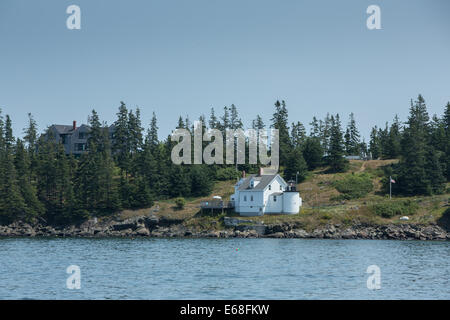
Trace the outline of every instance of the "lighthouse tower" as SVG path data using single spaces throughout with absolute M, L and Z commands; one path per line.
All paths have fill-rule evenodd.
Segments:
M 293 181 L 289 181 L 288 185 L 286 189 L 283 194 L 283 213 L 288 214 L 295 214 L 299 213 L 299 210 L 302 203 L 302 199 L 300 198 L 299 193 L 296 189 L 295 183 Z

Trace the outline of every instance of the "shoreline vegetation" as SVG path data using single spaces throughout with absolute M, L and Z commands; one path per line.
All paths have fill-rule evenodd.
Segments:
M 259 217 L 242 218 L 232 211 L 220 212 L 201 212 L 199 204 L 217 195 L 225 200 L 234 192 L 233 187 L 242 172 L 256 173 L 261 165 L 248 163 L 235 165 L 223 164 L 174 164 L 171 160 L 171 152 L 176 144 L 170 137 L 159 140 L 157 121 L 155 113 L 146 132 L 141 122 L 139 109 L 129 111 L 122 101 L 112 126 L 102 123 L 94 109 L 89 119 L 81 155 L 67 154 L 65 140 L 48 129 L 39 135 L 34 118 L 29 113 L 29 124 L 22 139 L 13 137 L 11 117 L 0 114 L 0 237 L 18 236 L 99 237 L 119 236 L 184 237 L 287 237 L 312 238 L 415 239 L 448 239 L 450 227 L 450 102 L 445 106 L 442 116 L 429 117 L 424 98 L 420 95 L 410 105 L 408 120 L 402 123 L 396 115 L 391 124 L 383 128 L 373 127 L 368 144 L 360 136 L 354 115 L 350 114 L 346 128 L 342 128 L 339 114 L 326 116 L 323 120 L 312 118 L 309 135 L 300 120 L 289 124 L 288 112 L 285 101 L 276 101 L 273 115 L 268 126 L 258 114 L 251 127 L 258 130 L 273 128 L 279 130 L 279 172 L 285 180 L 295 180 L 303 202 L 300 213 L 295 215 L 266 215 Z M 222 131 L 244 129 L 236 106 L 224 107 L 222 116 L 217 116 L 212 107 L 208 121 L 204 115 L 200 117 L 204 133 L 209 128 Z M 180 116 L 176 127 L 194 133 L 191 121 Z M 390 200 L 390 181 L 394 181 Z
M 83 238 L 281 238 L 320 239 L 367 239 L 416 240 L 450 240 L 450 210 L 448 194 L 430 196 L 398 197 L 390 200 L 380 192 L 383 167 L 397 160 L 350 160 L 348 172 L 336 174 L 324 173 L 325 168 L 320 168 L 314 171 L 302 182 L 297 185 L 304 200 L 300 213 L 295 215 L 269 215 L 254 217 L 242 217 L 233 212 L 200 212 L 199 203 L 215 194 L 227 198 L 233 191 L 234 180 L 216 182 L 212 193 L 207 197 L 184 199 L 180 209 L 179 198 L 158 201 L 150 208 L 122 211 L 110 216 L 95 217 L 78 224 L 51 226 L 40 223 L 32 224 L 18 221 L 8 225 L 0 226 L 0 238 L 13 237 Z M 355 176 L 368 175 L 374 186 L 371 191 L 359 198 L 344 200 L 342 185 L 347 179 Z M 409 220 L 405 221 L 399 218 L 406 213 Z

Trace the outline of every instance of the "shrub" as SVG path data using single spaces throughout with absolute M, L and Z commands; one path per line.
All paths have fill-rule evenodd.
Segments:
M 329 213 L 324 213 L 321 215 L 321 219 L 325 220 L 329 220 L 332 219 L 332 215 Z
M 216 179 L 220 181 L 236 180 L 236 179 L 240 177 L 240 173 L 233 167 L 229 167 L 225 168 L 219 168 L 216 173 Z
M 373 205 L 372 208 L 375 213 L 376 214 L 385 218 L 390 218 L 397 215 L 412 215 L 417 211 L 419 207 L 417 203 L 413 201 L 409 200 L 389 200 Z
M 176 208 L 180 210 L 184 208 L 186 202 L 184 198 L 183 197 L 179 197 L 175 199 Z
M 344 177 L 343 179 L 334 181 L 333 185 L 336 189 L 338 191 L 342 194 L 338 198 L 347 200 L 351 199 L 355 199 L 363 197 L 373 190 L 373 184 L 371 179 L 369 175 L 365 174 L 352 174 Z

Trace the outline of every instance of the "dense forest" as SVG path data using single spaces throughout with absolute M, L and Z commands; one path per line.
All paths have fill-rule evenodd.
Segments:
M 15 138 L 12 131 L 12 120 L 7 114 L 4 118 L 0 112 L 0 223 L 8 223 L 16 220 L 35 221 L 56 224 L 76 222 L 92 216 L 106 215 L 127 208 L 142 208 L 151 206 L 155 200 L 176 197 L 194 197 L 207 195 L 211 192 L 214 181 L 235 179 L 240 175 L 239 171 L 256 172 L 259 165 L 174 165 L 170 156 L 174 144 L 169 137 L 160 140 L 158 136 L 158 124 L 154 113 L 147 131 L 142 127 L 139 108 L 130 111 L 122 101 L 117 113 L 114 137 L 111 141 L 106 123 L 101 122 L 94 109 L 89 117 L 90 133 L 88 139 L 87 151 L 79 157 L 66 154 L 61 143 L 56 143 L 49 130 L 39 135 L 36 123 L 30 113 L 28 126 L 24 130 L 23 138 Z M 354 115 L 350 114 L 345 129 L 339 114 L 328 115 L 323 119 L 312 118 L 309 134 L 301 121 L 289 123 L 287 106 L 284 101 L 276 101 L 273 116 L 267 125 L 259 115 L 251 122 L 254 129 L 274 128 L 279 130 L 281 172 L 286 180 L 298 178 L 299 182 L 306 178 L 308 171 L 321 167 L 330 172 L 344 172 L 348 165 L 345 155 L 359 156 L 363 158 L 400 159 L 398 163 L 385 168 L 386 177 L 392 176 L 396 181 L 395 194 L 410 195 L 422 194 L 429 195 L 445 192 L 445 183 L 450 180 L 450 103 L 446 104 L 443 116 L 429 117 L 424 99 L 420 94 L 415 101 L 411 101 L 409 118 L 403 124 L 396 115 L 391 124 L 387 123 L 384 128 L 373 127 L 368 145 L 360 136 Z M 200 116 L 204 129 L 213 128 L 221 130 L 243 128 L 243 122 L 235 105 L 224 107 L 220 116 L 212 108 L 209 117 Z M 191 120 L 179 117 L 176 128 L 184 128 L 194 132 Z

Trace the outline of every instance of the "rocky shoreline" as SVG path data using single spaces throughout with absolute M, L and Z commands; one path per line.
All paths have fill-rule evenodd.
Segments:
M 317 228 L 311 231 L 307 231 L 294 223 L 267 225 L 246 220 L 226 217 L 223 222 L 225 228 L 221 229 L 204 230 L 190 229 L 183 224 L 183 220 L 169 220 L 151 215 L 128 219 L 123 221 L 112 220 L 99 222 L 95 219 L 89 220 L 77 226 L 73 225 L 63 227 L 47 226 L 39 224 L 34 225 L 18 222 L 5 226 L 0 226 L 0 237 L 86 237 L 91 238 L 124 237 L 128 238 L 143 237 L 168 238 L 231 238 L 235 237 L 242 238 L 271 238 L 336 239 L 384 239 L 407 240 L 450 240 L 450 233 L 439 226 L 434 224 L 430 225 L 405 224 L 372 225 L 358 224 L 350 226 L 334 225 L 328 225 Z

